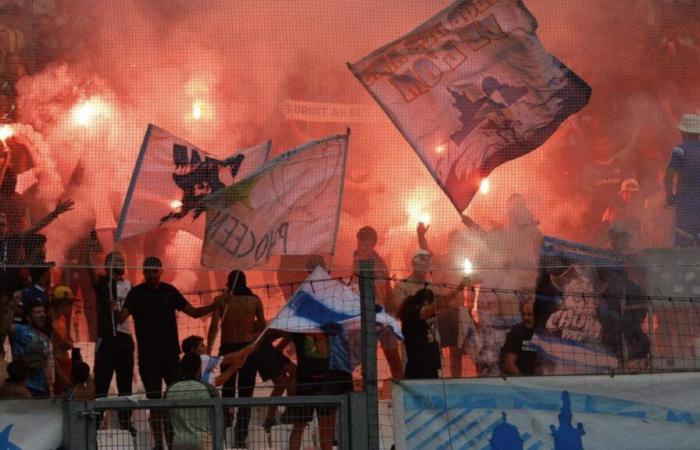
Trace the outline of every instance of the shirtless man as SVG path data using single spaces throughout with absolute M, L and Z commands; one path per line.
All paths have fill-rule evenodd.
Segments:
M 229 273 L 227 283 L 227 292 L 219 297 L 227 301 L 221 303 L 229 306 L 217 308 L 213 315 L 208 334 L 207 353 L 211 352 L 212 347 L 217 335 L 220 321 L 222 334 L 219 354 L 223 355 L 243 349 L 254 341 L 258 333 L 264 329 L 266 323 L 261 300 L 247 286 L 246 277 L 243 272 L 235 270 Z M 236 397 L 236 385 L 239 397 L 252 397 L 256 378 L 256 355 L 251 355 L 237 373 L 232 376 L 224 385 L 222 392 L 224 397 Z M 245 449 L 250 419 L 250 408 L 240 407 L 238 411 L 235 426 L 235 447 Z M 230 423 L 232 416 L 227 411 L 226 424 Z M 228 368 L 222 367 L 224 371 Z

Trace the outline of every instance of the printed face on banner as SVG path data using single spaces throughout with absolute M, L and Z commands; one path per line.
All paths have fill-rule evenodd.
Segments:
M 205 221 L 202 214 L 205 210 L 203 201 L 206 197 L 239 181 L 260 167 L 267 159 L 270 146 L 270 141 L 252 147 L 229 153 L 225 158 L 219 158 L 201 150 L 190 143 L 154 125 L 150 125 L 146 135 L 130 187 L 130 192 L 123 209 L 117 236 L 118 240 L 148 232 L 159 227 L 167 227 L 184 231 L 203 239 Z
M 482 180 L 499 165 L 528 153 L 544 143 L 567 117 L 581 109 L 588 101 L 590 89 L 586 83 L 545 50 L 535 33 L 538 24 L 519 0 L 463 0 L 448 7 L 407 35 L 377 50 L 353 65 L 351 69 L 384 109 L 419 155 L 432 175 L 459 211 L 463 211 L 478 190 Z
M 535 333 L 532 340 L 532 349 L 539 354 L 540 370 L 543 374 L 584 374 L 607 373 L 623 365 L 627 366 L 636 361 L 646 361 L 650 348 L 649 336 L 643 330 L 646 313 L 643 307 L 646 292 L 637 279 L 628 272 L 620 255 L 610 250 L 597 248 L 545 236 L 541 254 L 535 306 Z
M 178 210 L 170 213 L 160 219 L 161 225 L 169 221 L 183 218 L 191 213 L 194 219 L 198 218 L 205 209 L 202 203 L 203 198 L 227 186 L 220 179 L 220 170 L 225 169 L 229 170 L 231 181 L 235 178 L 245 158 L 243 154 L 238 154 L 222 161 L 208 156 L 202 160 L 197 149 L 189 149 L 185 146 L 173 143 L 173 159 L 174 171 L 172 175 L 174 183 L 182 190 L 182 200 Z M 188 158 L 188 150 L 192 152 Z

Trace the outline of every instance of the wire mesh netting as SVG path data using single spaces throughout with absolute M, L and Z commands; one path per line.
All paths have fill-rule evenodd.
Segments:
M 338 394 L 361 389 L 360 277 L 369 277 L 377 307 L 377 356 L 382 436 L 391 442 L 391 379 L 414 378 L 631 373 L 698 369 L 700 354 L 699 282 L 700 198 L 700 88 L 695 81 L 700 48 L 700 2 L 693 0 L 570 0 L 364 1 L 167 1 L 1 0 L 0 5 L 0 157 L 0 296 L 5 360 L 24 363 L 30 395 L 70 395 L 80 385 L 90 396 L 160 394 L 178 378 L 185 337 L 203 359 L 214 354 L 210 381 L 226 396 L 293 395 L 295 386 L 332 384 L 337 390 L 311 390 L 305 395 Z M 256 408 L 252 426 L 278 424 L 281 411 Z M 184 423 L 207 425 L 191 410 L 170 412 Z M 74 379 L 80 360 L 89 364 L 90 382 Z M 128 435 L 134 422 L 122 416 L 120 426 Z M 233 441 L 245 441 L 246 417 Z M 123 439 L 117 431 L 97 439 Z

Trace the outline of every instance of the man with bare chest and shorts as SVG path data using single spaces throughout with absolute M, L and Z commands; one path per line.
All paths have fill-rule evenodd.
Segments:
M 229 302 L 227 307 L 221 307 L 214 312 L 209 330 L 207 347 L 209 353 L 216 337 L 221 321 L 221 342 L 219 353 L 221 355 L 237 351 L 251 344 L 255 339 L 258 333 L 264 329 L 266 323 L 261 300 L 247 286 L 245 273 L 235 270 L 229 273 L 227 283 L 227 292 L 221 297 L 228 297 Z M 256 365 L 254 357 L 249 357 L 244 365 L 224 385 L 222 392 L 224 397 L 236 397 L 236 389 L 239 397 L 252 397 L 256 378 Z M 246 448 L 246 443 L 250 418 L 250 408 L 242 408 L 238 409 L 235 427 L 235 448 Z M 232 415 L 228 412 L 225 419 L 227 425 L 231 421 Z M 222 371 L 227 369 L 223 366 Z

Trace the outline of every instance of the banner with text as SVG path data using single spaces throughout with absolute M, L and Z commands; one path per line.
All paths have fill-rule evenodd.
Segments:
M 567 117 L 587 104 L 592 89 L 546 50 L 536 36 L 537 22 L 520 0 L 462 0 L 451 5 L 405 36 L 375 51 L 350 67 L 353 72 L 375 98 L 416 151 L 434 178 L 460 212 L 466 209 L 479 187 L 481 180 L 501 164 L 526 154 L 544 143 Z
M 244 180 L 210 195 L 205 201 L 206 209 L 206 230 L 201 260 L 202 265 L 212 268 L 225 268 L 248 269 L 263 264 L 273 255 L 297 255 L 334 253 L 342 196 L 348 140 L 349 135 L 341 135 L 310 142 L 276 157 Z
M 117 240 L 144 233 L 161 226 L 168 227 L 188 232 L 200 238 L 204 236 L 204 219 L 202 215 L 205 209 L 202 201 L 206 196 L 242 179 L 259 167 L 267 160 L 271 145 L 268 141 L 246 149 L 233 152 L 230 156 L 220 159 L 199 149 L 193 145 L 169 132 L 151 124 L 147 130 L 123 207 L 116 235 Z
M 621 255 L 611 250 L 599 248 L 546 236 L 541 248 L 535 307 L 535 332 L 529 346 L 539 354 L 537 373 L 549 375 L 609 373 L 620 369 L 622 364 L 629 367 L 645 368 L 650 349 L 650 339 L 643 330 L 647 309 L 647 299 L 643 281 L 638 273 L 630 269 L 631 263 Z
M 700 375 L 695 372 L 658 375 L 593 376 L 529 377 L 481 379 L 402 381 L 394 385 L 393 404 L 396 445 L 397 450 L 414 449 L 487 449 L 592 450 L 611 449 L 620 450 L 697 449 L 700 441 L 700 397 L 688 394 L 695 391 Z

